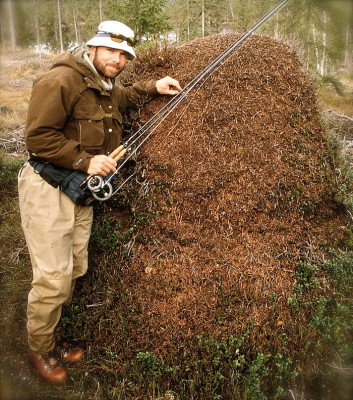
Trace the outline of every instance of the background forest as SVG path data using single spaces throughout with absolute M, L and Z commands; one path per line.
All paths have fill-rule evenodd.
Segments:
M 141 43 L 152 40 L 160 44 L 165 41 L 178 44 L 217 33 L 242 32 L 246 30 L 279 1 L 275 0 L 109 0 L 2 0 L 1 5 L 1 46 L 14 50 L 26 47 L 34 48 L 38 51 L 61 51 L 86 41 L 92 34 L 102 19 L 118 19 L 132 27 Z M 352 35 L 353 3 L 349 0 L 292 0 L 279 14 L 262 28 L 262 32 L 277 38 L 285 37 L 298 44 L 304 51 L 307 66 L 323 76 L 336 72 L 340 67 L 352 68 L 353 33 Z

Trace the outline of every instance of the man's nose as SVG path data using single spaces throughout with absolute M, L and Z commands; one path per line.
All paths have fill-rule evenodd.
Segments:
M 120 57 L 121 57 L 120 53 L 114 53 L 113 56 L 113 61 L 118 64 L 120 61 Z
M 117 51 L 113 53 L 113 59 L 115 63 L 119 64 L 123 55 L 121 51 Z

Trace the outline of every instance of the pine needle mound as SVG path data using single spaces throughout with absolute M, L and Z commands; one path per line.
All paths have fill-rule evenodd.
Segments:
M 250 329 L 258 349 L 275 345 L 276 340 L 285 330 L 293 329 L 288 301 L 295 282 L 294 271 L 301 261 L 319 261 L 326 257 L 329 247 L 342 236 L 343 216 L 332 201 L 330 181 L 333 175 L 329 148 L 320 119 L 313 83 L 304 72 L 294 51 L 286 45 L 265 37 L 254 35 L 223 65 L 191 93 L 188 97 L 158 128 L 142 148 L 139 161 L 144 168 L 143 181 L 134 209 L 147 209 L 155 217 L 136 235 L 133 255 L 123 279 L 135 310 L 141 311 L 130 314 L 131 335 L 138 343 L 133 347 L 152 351 L 161 355 L 184 346 L 198 335 L 210 335 L 217 338 L 239 335 Z M 184 87 L 238 37 L 232 34 L 211 36 L 180 47 L 152 53 L 134 64 L 131 74 L 132 80 L 169 75 L 176 77 Z M 140 124 L 146 123 L 170 98 L 163 97 L 148 103 L 140 114 Z

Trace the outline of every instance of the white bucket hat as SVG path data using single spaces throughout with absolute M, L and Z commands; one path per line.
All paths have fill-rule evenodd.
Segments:
M 133 30 L 124 24 L 120 22 L 116 21 L 104 21 L 99 24 L 97 34 L 85 44 L 88 46 L 103 46 L 124 51 L 125 51 L 130 59 L 137 58 L 133 47 L 136 43 Z

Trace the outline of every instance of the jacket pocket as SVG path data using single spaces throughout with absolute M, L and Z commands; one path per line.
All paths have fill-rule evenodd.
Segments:
M 78 140 L 84 149 L 98 149 L 102 147 L 104 142 L 105 135 L 104 128 L 104 123 L 105 113 L 101 106 L 93 104 L 91 105 L 87 105 L 83 108 L 79 108 L 75 110 L 75 114 L 74 116 L 76 121 L 78 133 Z

